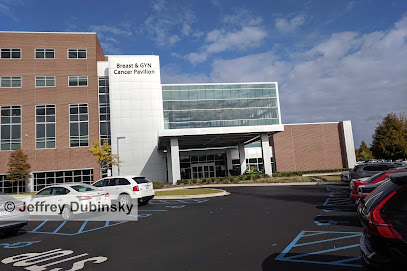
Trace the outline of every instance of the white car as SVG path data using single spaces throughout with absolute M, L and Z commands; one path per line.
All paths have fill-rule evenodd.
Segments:
M 144 177 L 126 176 L 119 176 L 115 177 L 106 177 L 97 181 L 91 185 L 101 189 L 109 193 L 111 200 L 118 200 L 119 203 L 123 205 L 129 205 L 133 200 L 137 199 L 139 205 L 145 205 L 153 198 L 155 194 L 152 182 L 148 180 Z
M 65 183 L 46 187 L 26 199 L 26 204 L 31 206 L 34 210 L 31 214 L 38 215 L 55 215 L 60 214 L 63 219 L 71 219 L 73 214 L 76 214 L 90 212 L 89 207 L 91 203 L 95 206 L 106 205 L 110 206 L 111 204 L 109 194 L 90 185 L 81 183 Z M 57 210 L 50 210 L 52 204 L 53 205 L 57 206 Z M 45 209 L 45 205 L 48 205 L 47 209 Z

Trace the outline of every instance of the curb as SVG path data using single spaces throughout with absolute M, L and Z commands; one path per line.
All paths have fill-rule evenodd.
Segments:
M 268 186 L 285 186 L 306 185 L 316 185 L 319 183 L 317 182 L 299 182 L 297 183 L 268 183 L 238 184 L 217 184 L 197 185 L 182 186 L 178 187 L 171 188 L 153 189 L 156 191 L 167 191 L 183 189 L 196 188 L 217 187 L 247 187 Z
M 230 193 L 224 190 L 218 189 L 222 191 L 223 192 L 207 194 L 195 195 L 180 195 L 162 196 L 155 196 L 154 199 L 189 199 L 204 198 L 217 197 L 230 195 Z

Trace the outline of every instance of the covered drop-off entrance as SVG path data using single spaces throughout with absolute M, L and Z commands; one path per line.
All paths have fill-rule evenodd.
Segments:
M 197 178 L 218 177 L 220 170 L 225 169 L 227 176 L 229 173 L 229 169 L 232 169 L 232 160 L 230 152 L 231 148 L 237 148 L 239 152 L 239 156 L 241 175 L 246 171 L 246 158 L 244 146 L 253 142 L 260 141 L 263 161 L 268 161 L 264 163 L 264 173 L 272 176 L 272 167 L 270 162 L 272 155 L 270 147 L 269 136 L 273 134 L 284 130 L 283 125 L 267 125 L 265 126 L 226 127 L 191 129 L 180 129 L 164 130 L 159 133 L 159 150 L 166 152 L 167 156 L 167 164 L 168 182 L 176 184 L 177 180 L 185 178 Z M 196 153 L 197 157 L 201 156 L 206 158 L 201 161 L 198 159 L 186 166 L 181 167 L 183 153 L 187 152 Z M 220 153 L 225 162 L 219 166 L 221 160 Z

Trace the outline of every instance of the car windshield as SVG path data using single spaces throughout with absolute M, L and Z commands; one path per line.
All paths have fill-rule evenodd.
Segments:
M 71 188 L 78 192 L 85 192 L 92 191 L 96 191 L 96 189 L 94 187 L 86 185 L 72 185 Z

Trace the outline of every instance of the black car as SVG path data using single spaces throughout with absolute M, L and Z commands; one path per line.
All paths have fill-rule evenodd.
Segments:
M 399 163 L 389 162 L 375 162 L 373 163 L 365 163 L 357 165 L 350 171 L 350 179 L 357 179 L 366 177 L 370 177 L 382 171 L 385 171 L 397 168 L 402 166 L 403 165 Z
M 361 256 L 363 264 L 366 270 L 406 270 L 407 266 L 407 172 L 389 173 L 390 180 L 384 183 L 369 194 L 366 198 L 359 201 L 358 212 L 359 218 L 363 227 L 363 235 L 360 241 Z

